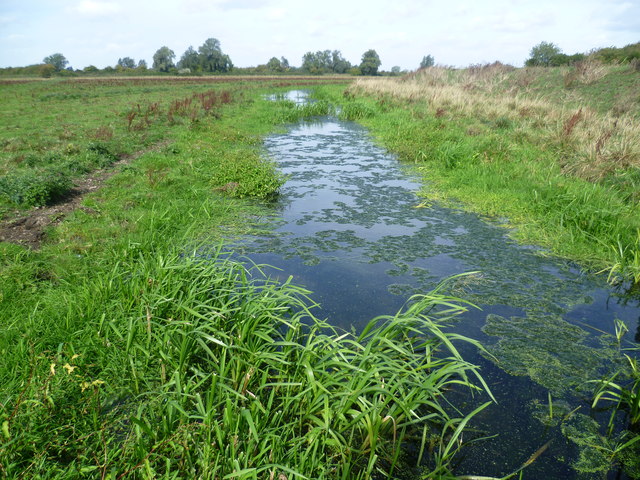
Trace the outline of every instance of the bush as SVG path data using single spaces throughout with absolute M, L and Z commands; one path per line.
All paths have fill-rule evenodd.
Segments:
M 49 204 L 68 194 L 73 186 L 71 179 L 68 173 L 58 169 L 51 168 L 37 172 L 38 171 L 26 171 L 17 173 L 13 173 L 0 178 L 0 193 L 15 204 L 29 207 L 36 206 L 41 206 Z
M 238 198 L 254 197 L 259 198 L 268 198 L 276 195 L 280 187 L 284 182 L 284 178 L 275 173 L 275 166 L 270 162 L 262 159 L 258 154 L 247 152 L 231 152 L 217 159 L 219 167 L 211 178 L 211 183 L 215 190 L 226 193 Z
M 86 147 L 90 152 L 94 152 L 106 160 L 106 165 L 110 164 L 114 162 L 119 158 L 117 154 L 113 151 L 111 146 L 103 142 L 92 142 Z

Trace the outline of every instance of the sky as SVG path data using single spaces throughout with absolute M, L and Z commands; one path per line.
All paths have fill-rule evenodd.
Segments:
M 300 66 L 305 52 L 324 50 L 340 50 L 344 58 L 358 65 L 365 50 L 374 49 L 380 57 L 383 71 L 398 65 L 402 70 L 415 70 L 424 56 L 431 55 L 437 64 L 460 67 L 497 61 L 520 67 L 528 57 L 532 47 L 543 41 L 555 43 L 565 54 L 583 53 L 595 48 L 614 46 L 619 47 L 640 41 L 640 0 L 0 0 L 0 67 L 21 66 L 42 63 L 43 58 L 54 53 L 62 53 L 73 68 L 114 66 L 121 57 L 144 59 L 151 67 L 153 55 L 160 47 L 167 46 L 176 53 L 176 62 L 190 45 L 196 49 L 209 38 L 216 38 L 235 66 L 246 67 L 264 64 L 272 57 L 286 57 L 292 66 Z

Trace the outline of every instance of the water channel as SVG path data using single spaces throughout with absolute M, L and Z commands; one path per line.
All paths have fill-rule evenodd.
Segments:
M 285 133 L 268 136 L 263 147 L 288 177 L 276 206 L 277 215 L 268 234 L 244 241 L 236 250 L 254 262 L 276 267 L 268 272 L 274 277 L 289 278 L 313 292 L 312 298 L 321 305 L 316 315 L 346 329 L 359 328 L 376 315 L 396 313 L 412 294 L 430 292 L 443 279 L 462 272 L 479 272 L 452 283 L 449 291 L 481 307 L 467 312 L 451 329 L 482 342 L 495 358 L 480 354 L 470 347 L 462 350 L 466 360 L 479 365 L 499 404 L 490 406 L 473 420 L 474 436 L 497 436 L 473 444 L 464 450 L 456 473 L 501 477 L 516 469 L 537 449 L 551 440 L 548 449 L 527 469 L 524 478 L 568 479 L 583 478 L 569 465 L 578 458 L 581 433 L 589 430 L 598 414 L 590 409 L 591 380 L 599 378 L 621 358 L 613 335 L 615 318 L 623 321 L 629 329 L 628 337 L 638 336 L 640 309 L 639 303 L 621 301 L 601 277 L 588 276 L 569 263 L 544 255 L 540 249 L 516 244 L 496 221 L 458 210 L 426 203 L 415 194 L 420 186 L 412 172 L 374 142 L 364 127 L 332 117 L 322 117 L 290 126 Z M 477 396 L 471 399 L 461 392 L 452 392 L 451 401 L 467 412 L 488 399 Z M 302 92 L 290 92 L 290 98 L 304 101 Z M 549 414 L 549 401 L 556 417 Z

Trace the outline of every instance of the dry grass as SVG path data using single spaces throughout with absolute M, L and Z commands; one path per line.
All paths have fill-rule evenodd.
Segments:
M 424 102 L 434 115 L 475 119 L 481 122 L 507 118 L 517 130 L 528 133 L 528 138 L 535 138 L 539 143 L 558 145 L 562 150 L 562 168 L 568 173 L 592 181 L 596 181 L 613 172 L 631 167 L 640 168 L 640 121 L 629 114 L 619 116 L 598 113 L 587 105 L 577 108 L 564 106 L 560 103 L 537 97 L 532 97 L 527 88 L 533 81 L 535 73 L 528 69 L 517 69 L 497 63 L 490 65 L 473 67 L 463 70 L 434 67 L 422 70 L 401 78 L 391 78 L 359 79 L 350 86 L 352 91 L 413 103 Z M 576 75 L 584 82 L 591 82 L 603 75 L 603 68 L 597 64 L 586 64 L 576 67 Z

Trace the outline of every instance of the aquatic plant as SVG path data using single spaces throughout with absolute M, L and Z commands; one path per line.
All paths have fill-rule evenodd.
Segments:
M 340 118 L 353 121 L 356 120 L 373 117 L 376 113 L 374 109 L 367 104 L 363 102 L 355 101 L 350 101 L 343 105 L 340 111 Z
M 602 401 L 608 401 L 615 402 L 615 406 L 610 421 L 610 427 L 613 427 L 614 416 L 619 412 L 625 412 L 632 428 L 640 427 L 640 367 L 637 358 L 624 354 L 628 364 L 627 369 L 619 371 L 609 378 L 604 380 L 598 381 L 598 387 L 595 393 L 592 406 L 595 407 Z M 640 347 L 636 347 L 631 350 L 640 351 Z M 623 380 L 626 376 L 627 380 Z
M 311 102 L 307 102 L 300 104 L 286 98 L 275 96 L 276 108 L 274 112 L 275 117 L 279 123 L 290 123 L 316 116 L 323 116 L 328 115 L 333 112 L 333 107 L 327 100 L 319 100 Z
M 616 260 L 613 266 L 609 270 L 609 281 L 620 279 L 630 278 L 634 284 L 640 284 L 640 228 L 637 232 L 637 237 L 634 243 L 628 244 L 623 244 L 619 239 L 617 245 L 612 246 Z

